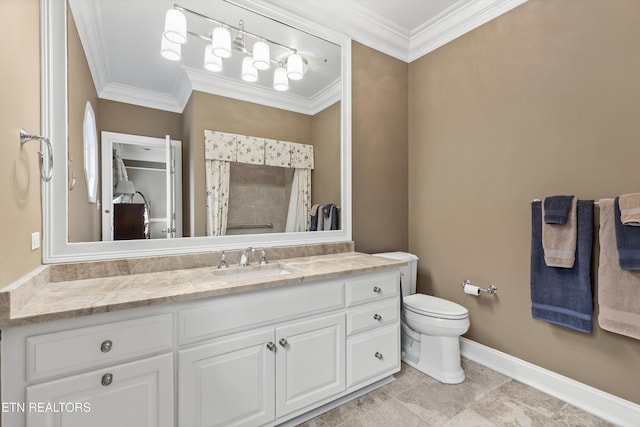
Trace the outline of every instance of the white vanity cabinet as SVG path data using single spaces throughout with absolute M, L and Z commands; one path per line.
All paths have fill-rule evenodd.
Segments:
M 260 426 L 345 390 L 345 313 L 340 313 L 297 321 L 249 333 L 241 333 L 219 339 L 179 352 L 178 373 L 179 380 L 178 395 L 179 426 L 200 427 L 225 426 Z
M 14 427 L 113 427 L 276 426 L 387 378 L 400 369 L 399 323 L 399 269 L 389 268 L 373 272 L 306 281 L 290 286 L 278 286 L 184 302 L 154 305 L 2 329 L 2 399 L 16 405 L 2 413 L 2 425 Z
M 397 372 L 400 368 L 400 311 L 399 280 L 398 274 L 396 270 L 387 272 L 355 278 L 346 282 L 347 310 L 347 386 L 349 390 L 358 388 L 359 384 L 378 377 L 388 372 Z

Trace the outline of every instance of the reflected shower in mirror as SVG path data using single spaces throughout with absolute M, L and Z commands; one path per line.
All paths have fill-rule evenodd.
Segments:
M 122 205 L 122 201 L 145 207 L 142 238 L 195 237 L 309 231 L 312 205 L 342 204 L 342 51 L 341 46 L 222 0 L 184 0 L 176 9 L 182 9 L 187 22 L 186 43 L 180 45 L 179 61 L 166 60 L 167 43 L 163 42 L 168 4 L 151 0 L 129 1 L 123 14 L 124 3 L 105 0 L 70 0 L 67 15 L 68 109 L 69 119 L 68 158 L 78 157 L 83 118 L 78 114 L 88 101 L 94 108 L 102 155 L 98 198 L 102 206 L 89 205 L 81 184 L 68 194 L 68 242 L 91 242 L 127 239 L 127 234 L 115 234 L 115 210 L 136 209 Z M 209 193 L 204 132 L 208 129 L 278 141 L 290 141 L 314 147 L 315 167 L 296 179 L 294 169 L 263 164 L 259 167 L 234 165 L 229 170 L 229 198 L 221 227 L 221 217 L 212 215 L 212 211 L 221 212 Z M 182 162 L 176 172 L 181 200 L 175 206 L 175 212 L 167 214 L 166 200 L 157 203 L 151 195 L 167 193 L 166 169 L 150 158 L 150 150 L 141 153 L 142 158 L 124 160 L 129 180 L 139 194 L 117 194 L 105 158 L 105 134 L 124 134 L 163 140 L 167 134 L 181 143 Z M 223 69 L 212 73 L 210 46 L 216 22 L 199 18 L 198 13 L 226 23 L 231 37 L 231 56 L 220 60 Z M 256 61 L 254 44 L 259 37 L 271 43 L 267 70 L 257 70 L 257 81 L 249 83 L 241 78 L 244 57 Z M 281 66 L 290 72 L 286 91 L 274 90 L 274 71 Z M 304 67 L 303 79 L 295 78 L 299 57 Z M 308 179 L 310 191 L 307 195 L 297 189 L 305 186 Z M 138 226 L 131 239 L 140 238 Z M 133 222 L 139 223 L 140 215 L 135 213 Z

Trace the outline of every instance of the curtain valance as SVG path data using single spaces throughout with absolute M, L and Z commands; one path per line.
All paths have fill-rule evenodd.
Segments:
M 270 139 L 215 131 L 205 130 L 205 159 L 254 164 L 305 169 L 314 169 L 314 154 L 312 145 Z

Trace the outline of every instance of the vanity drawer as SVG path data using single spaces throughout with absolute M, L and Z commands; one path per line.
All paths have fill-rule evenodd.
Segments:
M 180 345 L 237 332 L 257 326 L 263 326 L 285 320 L 344 308 L 344 284 L 340 281 L 331 281 L 297 285 L 214 298 L 195 307 L 182 310 L 178 313 L 178 341 Z
M 398 321 L 399 317 L 399 297 L 386 299 L 380 302 L 372 303 L 347 310 L 347 336 L 370 329 Z
M 396 270 L 364 276 L 346 281 L 346 302 L 348 306 L 379 300 L 399 294 L 399 272 Z
M 69 373 L 132 358 L 172 349 L 173 345 L 173 313 L 159 315 L 45 334 L 26 337 L 26 376 L 28 381 Z
M 400 342 L 400 325 L 398 323 L 381 328 L 375 329 L 370 332 L 353 337 L 347 339 L 347 387 L 375 377 L 379 375 L 395 372 L 400 369 L 400 350 L 399 346 Z

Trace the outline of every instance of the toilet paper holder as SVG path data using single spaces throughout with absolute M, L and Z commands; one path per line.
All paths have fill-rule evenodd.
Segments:
M 490 294 L 497 294 L 498 292 L 498 288 L 494 285 L 490 285 L 488 288 L 478 287 L 475 285 L 469 280 L 465 280 L 465 281 L 461 283 L 461 286 L 464 290 L 465 286 L 473 286 L 478 288 L 479 292 L 482 292 Z

